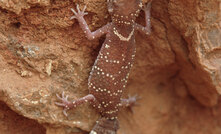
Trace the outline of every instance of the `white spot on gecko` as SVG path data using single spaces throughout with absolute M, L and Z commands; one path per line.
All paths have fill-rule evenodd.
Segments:
M 98 133 L 92 130 L 90 133 L 91 134 L 96 134 Z

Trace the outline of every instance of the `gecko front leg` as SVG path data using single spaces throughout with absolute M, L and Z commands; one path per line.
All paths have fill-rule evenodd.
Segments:
M 152 1 L 152 0 L 146 5 L 145 4 L 143 11 L 144 9 L 145 15 L 145 20 L 146 26 L 145 27 L 139 24 L 135 23 L 135 25 L 134 25 L 136 30 L 137 30 L 142 33 L 145 34 L 149 35 L 151 32 L 151 28 L 150 15 L 151 13 L 150 12 Z
M 70 10 L 75 14 L 75 15 L 70 18 L 71 19 L 75 19 L 75 17 L 78 21 L 80 25 L 80 26 L 86 35 L 86 37 L 90 40 L 97 38 L 103 35 L 108 33 L 109 29 L 111 24 L 109 23 L 107 24 L 101 28 L 93 32 L 92 33 L 88 26 L 84 18 L 83 17 L 89 13 L 85 12 L 86 8 L 86 7 L 85 5 L 82 11 L 80 11 L 78 3 L 77 5 L 77 12 L 73 9 Z

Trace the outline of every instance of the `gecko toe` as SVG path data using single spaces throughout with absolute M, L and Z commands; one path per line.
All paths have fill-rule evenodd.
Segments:
M 88 7 L 85 5 L 82 11 L 83 12 L 85 12 L 86 8 Z
M 58 106 L 65 107 L 65 104 L 63 103 L 56 102 L 54 103 Z
M 89 12 L 84 12 L 84 15 L 87 15 L 88 13 Z
M 65 98 L 65 94 L 63 90 L 62 95 L 62 99 Z
M 66 101 L 68 101 L 68 95 L 63 99 Z
M 57 98 L 61 100 L 63 99 L 59 96 L 61 95 L 56 94 Z
M 76 16 L 77 12 L 72 8 L 71 9 L 71 10 Z
M 136 99 L 137 100 L 141 100 L 143 98 L 141 96 L 137 96 Z
M 74 16 L 70 17 L 70 20 L 77 18 L 75 17 L 77 16 Z
M 134 108 L 131 106 L 128 107 L 128 108 L 131 113 L 134 114 Z
M 67 109 L 65 109 L 64 108 L 63 113 L 66 117 L 68 116 L 67 113 Z
M 77 7 L 76 5 L 78 13 L 80 13 L 81 12 L 79 8 L 79 4 L 77 4 Z

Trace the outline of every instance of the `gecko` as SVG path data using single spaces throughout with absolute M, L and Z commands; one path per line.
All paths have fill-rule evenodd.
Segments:
M 55 102 L 55 104 L 64 108 L 63 111 L 64 115 L 67 116 L 67 110 L 75 108 L 81 104 L 88 102 L 99 112 L 101 116 L 93 128 L 90 132 L 90 134 L 116 134 L 119 128 L 119 124 L 117 116 L 119 111 L 120 107 L 129 107 L 136 103 L 137 97 L 135 96 L 130 97 L 127 99 L 121 97 L 124 91 L 128 80 L 130 70 L 133 65 L 136 51 L 136 47 L 135 34 L 138 31 L 144 34 L 149 35 L 151 31 L 150 12 L 152 0 L 143 6 L 142 0 L 107 0 L 108 11 L 111 16 L 112 21 L 107 24 L 99 29 L 93 32 L 92 33 L 83 17 L 89 13 L 85 12 L 86 6 L 81 10 L 80 10 L 78 3 L 76 9 L 78 10 L 70 9 L 75 14 L 69 19 L 77 19 L 81 28 L 84 32 L 88 40 L 92 40 L 101 37 L 102 35 L 106 35 L 106 38 L 101 48 L 90 73 L 88 80 L 88 84 L 89 94 L 81 98 L 71 101 L 68 100 L 68 95 L 64 95 L 64 91 L 60 97 L 57 93 L 58 99 L 62 102 Z M 145 27 L 135 22 L 140 12 L 143 8 L 145 15 Z

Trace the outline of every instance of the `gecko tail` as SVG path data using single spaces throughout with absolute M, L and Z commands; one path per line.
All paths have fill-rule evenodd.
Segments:
M 119 123 L 117 119 L 112 120 L 104 118 L 100 118 L 97 122 L 97 123 L 94 127 L 90 133 L 91 134 L 117 134 L 117 130 L 119 129 Z

